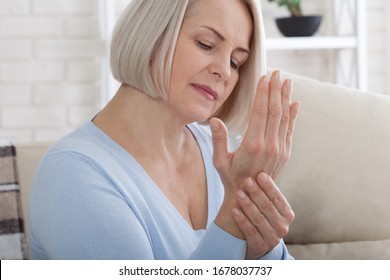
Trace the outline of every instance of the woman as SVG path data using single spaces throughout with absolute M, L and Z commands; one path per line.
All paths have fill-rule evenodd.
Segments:
M 147 0 L 133 0 L 118 21 L 113 34 L 111 46 L 111 65 L 114 77 L 123 84 L 108 105 L 91 120 L 52 147 L 42 160 L 36 175 L 30 201 L 30 241 L 32 258 L 46 259 L 291 259 L 282 240 L 294 217 L 291 208 L 272 180 L 286 163 L 290 152 L 292 132 L 299 104 L 291 102 L 291 81 L 282 82 L 279 71 L 274 72 L 269 82 L 265 76 L 257 80 L 264 71 L 263 33 L 259 5 L 256 1 L 226 0 L 159 1 Z M 239 147 L 233 152 L 228 152 L 227 127 L 234 134 L 247 130 Z M 206 126 L 198 124 L 209 122 L 211 126 L 212 138 Z

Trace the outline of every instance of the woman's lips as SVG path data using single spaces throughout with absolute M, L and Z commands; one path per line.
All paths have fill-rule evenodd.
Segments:
M 199 84 L 192 84 L 192 85 L 196 90 L 202 94 L 207 98 L 210 100 L 214 101 L 218 99 L 218 93 L 208 86 Z

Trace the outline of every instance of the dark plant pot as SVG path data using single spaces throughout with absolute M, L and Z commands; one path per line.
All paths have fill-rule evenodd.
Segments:
M 276 21 L 279 30 L 283 35 L 287 37 L 304 36 L 312 36 L 318 29 L 320 25 L 322 17 L 320 16 L 302 16 L 300 17 L 291 17 L 277 18 Z

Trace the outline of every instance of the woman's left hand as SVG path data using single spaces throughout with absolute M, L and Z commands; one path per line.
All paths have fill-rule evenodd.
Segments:
M 245 182 L 244 191 L 240 190 L 237 194 L 237 199 L 239 207 L 232 210 L 232 215 L 238 226 L 244 235 L 247 242 L 247 259 L 257 259 L 261 257 L 278 245 L 283 237 L 288 233 L 289 227 L 293 221 L 295 216 L 289 204 L 274 182 L 271 177 L 264 173 L 260 173 L 255 180 L 248 178 Z

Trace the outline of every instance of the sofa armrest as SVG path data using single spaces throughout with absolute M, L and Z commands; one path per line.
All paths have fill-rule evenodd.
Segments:
M 25 143 L 16 145 L 17 166 L 18 170 L 18 176 L 21 194 L 21 200 L 24 220 L 26 232 L 27 234 L 28 201 L 29 195 L 32 182 L 35 171 L 38 166 L 39 162 L 43 155 L 52 143 L 46 142 L 34 142 L 32 143 Z

